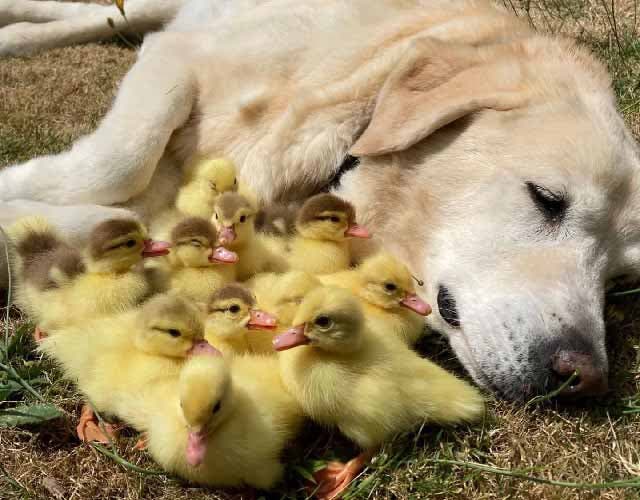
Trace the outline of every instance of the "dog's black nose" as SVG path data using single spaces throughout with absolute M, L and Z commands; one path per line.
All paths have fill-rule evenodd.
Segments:
M 577 375 L 567 387 L 562 391 L 561 395 L 569 397 L 595 396 L 604 394 L 608 388 L 608 376 L 607 371 L 599 367 L 592 356 L 589 354 L 567 350 L 561 350 L 552 355 L 552 369 L 554 373 L 560 381 L 567 381 L 575 372 Z

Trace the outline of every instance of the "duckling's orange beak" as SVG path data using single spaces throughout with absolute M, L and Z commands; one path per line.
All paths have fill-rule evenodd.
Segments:
M 234 252 L 227 249 L 224 247 L 220 246 L 215 248 L 209 257 L 209 261 L 213 263 L 235 263 L 239 260 L 238 255 Z
M 305 334 L 305 325 L 298 325 L 300 326 L 293 327 L 284 332 L 273 339 L 273 346 L 276 351 L 283 351 L 302 345 L 310 344 L 310 339 Z
M 194 467 L 198 466 L 203 462 L 206 455 L 207 448 L 206 447 L 206 434 L 203 432 L 195 432 L 193 431 L 188 433 L 188 439 L 186 453 L 186 459 L 189 464 Z
M 417 294 L 413 293 L 411 294 L 407 294 L 400 302 L 401 305 L 408 308 L 413 311 L 423 316 L 427 316 L 432 313 L 432 308 L 429 304 L 423 301 Z
M 144 244 L 142 252 L 142 256 L 143 258 L 163 256 L 169 254 L 169 249 L 171 248 L 171 244 L 169 242 L 159 241 L 155 241 L 151 239 L 147 239 L 143 241 Z
M 224 245 L 231 243 L 235 240 L 237 236 L 233 226 L 224 226 L 219 233 L 219 244 Z
M 252 330 L 271 330 L 275 329 L 277 325 L 277 321 L 276 317 L 266 312 L 255 309 L 251 309 L 250 312 L 250 319 L 248 323 L 247 322 L 247 327 Z
M 368 230 L 363 226 L 356 224 L 350 224 L 346 231 L 344 232 L 345 237 L 364 238 L 370 238 L 370 234 Z
M 194 343 L 192 347 L 187 351 L 187 357 L 204 355 L 205 356 L 222 356 L 222 353 L 217 349 L 211 345 L 204 339 Z

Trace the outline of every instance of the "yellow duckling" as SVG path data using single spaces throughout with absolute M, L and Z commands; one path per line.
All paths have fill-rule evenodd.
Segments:
M 394 335 L 410 346 L 415 344 L 425 330 L 424 316 L 431 314 L 431 306 L 425 302 L 416 294 L 413 277 L 405 265 L 390 254 L 381 252 L 366 259 L 355 269 L 317 277 L 324 284 L 347 288 L 362 300 L 366 319 L 370 322 L 372 329 L 385 335 Z
M 220 356 L 201 356 L 191 357 L 181 371 L 177 390 L 170 385 L 146 394 L 141 400 L 133 401 L 131 406 L 143 404 L 141 409 L 147 417 L 148 450 L 156 461 L 166 470 L 196 483 L 213 486 L 232 487 L 250 486 L 265 490 L 271 489 L 281 480 L 284 469 L 280 457 L 286 444 L 296 436 L 303 421 L 303 415 L 300 407 L 284 388 L 279 373 L 277 359 L 273 357 L 238 356 L 226 360 Z
M 346 269 L 351 265 L 351 256 L 348 238 L 369 238 L 369 233 L 365 228 L 355 223 L 355 210 L 351 204 L 331 194 L 326 193 L 316 195 L 308 199 L 302 206 L 296 218 L 296 228 L 297 234 L 286 243 L 286 258 L 289 268 L 308 272 L 316 274 L 331 273 Z
M 312 290 L 320 286 L 320 282 L 314 275 L 301 271 L 290 271 L 284 274 L 264 273 L 256 276 L 248 282 L 256 297 L 259 308 L 272 312 L 278 319 L 278 327 L 271 332 L 257 332 L 249 331 L 247 339 L 251 352 L 270 355 L 274 354 L 272 342 L 275 336 L 293 325 L 293 320 L 299 306 L 306 295 Z
M 433 363 L 426 360 L 399 342 L 393 341 L 371 331 L 365 321 L 359 301 L 346 289 L 328 287 L 317 289 L 308 294 L 298 309 L 294 322 L 296 326 L 274 339 L 274 346 L 280 353 L 282 379 L 290 392 L 302 406 L 306 414 L 318 423 L 334 426 L 364 449 L 364 453 L 343 466 L 334 464 L 318 476 L 326 482 L 319 492 L 329 498 L 339 494 L 358 473 L 377 447 L 397 433 L 410 430 L 426 421 L 441 424 L 454 424 L 479 418 L 483 412 L 483 399 L 476 389 Z
M 201 217 L 209 219 L 212 215 L 216 198 L 221 194 L 227 192 L 234 192 L 238 190 L 238 183 L 235 165 L 230 160 L 223 158 L 217 158 L 200 161 L 186 168 L 183 183 L 178 192 L 175 203 L 176 208 L 184 215 Z
M 169 271 L 165 287 L 188 299 L 206 304 L 210 296 L 214 291 L 235 280 L 238 257 L 235 253 L 217 245 L 218 236 L 214 226 L 208 220 L 198 217 L 190 217 L 183 220 L 174 227 L 171 232 L 171 241 L 173 249 L 168 257 Z
M 243 196 L 235 193 L 225 193 L 216 200 L 212 221 L 218 231 L 219 243 L 227 247 L 238 254 L 237 275 L 238 280 L 243 281 L 248 279 L 257 273 L 268 270 L 272 259 L 271 253 L 256 236 L 254 224 L 254 219 L 257 211 L 250 201 Z
M 81 253 L 76 249 L 68 245 L 46 219 L 34 216 L 22 218 L 9 228 L 8 235 L 12 243 L 13 256 L 12 269 L 14 275 L 15 301 L 24 312 L 37 322 L 42 322 L 45 316 L 42 306 L 47 302 L 43 300 L 47 295 L 46 291 L 58 290 L 67 285 L 86 270 Z
M 169 252 L 170 244 L 150 240 L 143 226 L 133 219 L 111 219 L 98 224 L 90 234 L 88 245 L 82 253 L 66 244 L 46 220 L 39 217 L 27 217 L 17 222 L 8 230 L 14 246 L 17 264 L 17 302 L 31 316 L 35 319 L 44 331 L 73 323 L 78 323 L 97 316 L 123 311 L 138 304 L 153 291 L 140 265 L 144 258 L 165 255 Z
M 138 394 L 148 386 L 171 376 L 176 377 L 186 357 L 192 352 L 201 350 L 204 337 L 204 330 L 199 309 L 185 300 L 172 294 L 161 294 L 152 298 L 140 308 L 116 315 L 92 320 L 53 332 L 39 343 L 39 349 L 60 364 L 65 377 L 77 383 L 80 390 L 97 410 L 127 419 L 128 411 L 122 400 L 124 394 Z M 78 429 L 78 436 L 83 440 L 109 441 L 100 431 L 90 408 L 84 407 Z M 139 422 L 128 421 L 138 428 Z
M 242 354 L 251 352 L 247 337 L 248 333 L 253 330 L 270 331 L 275 329 L 277 325 L 276 318 L 269 313 L 256 309 L 256 301 L 250 291 L 242 285 L 233 283 L 219 289 L 210 297 L 208 305 L 208 313 L 205 324 L 205 337 L 208 342 L 225 354 Z M 268 336 L 268 342 L 272 337 Z

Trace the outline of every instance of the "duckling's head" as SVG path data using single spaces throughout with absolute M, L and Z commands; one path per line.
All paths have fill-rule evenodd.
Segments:
M 63 240 L 56 229 L 45 217 L 37 216 L 26 216 L 20 218 L 8 228 L 7 233 L 13 245 L 13 250 L 23 261 L 30 262 L 45 254 L 52 252 L 64 244 Z
M 227 285 L 213 293 L 208 304 L 208 314 L 206 322 L 206 329 L 213 331 L 216 335 L 226 337 L 244 333 L 247 329 L 272 330 L 277 326 L 276 318 L 270 314 L 255 308 L 255 299 L 249 290 L 240 284 L 233 283 Z
M 361 331 L 364 321 L 363 313 L 358 300 L 347 290 L 335 287 L 321 287 L 310 292 L 299 307 L 293 322 L 295 326 L 278 336 L 274 340 L 274 348 L 279 351 L 309 344 L 323 350 L 339 354 L 352 352 L 360 348 L 361 338 Z
M 218 237 L 220 245 L 226 245 L 232 249 L 245 244 L 251 240 L 255 232 L 254 223 L 254 219 L 256 211 L 250 202 L 242 195 L 235 193 L 224 193 L 217 198 L 214 209 L 214 213 L 212 220 L 218 231 Z
M 204 460 L 207 450 L 207 436 L 217 428 L 231 413 L 232 393 L 232 384 L 229 367 L 221 355 L 198 355 L 190 358 L 181 369 L 179 380 L 179 396 L 181 412 L 188 432 L 186 455 L 187 462 L 193 466 L 197 466 Z
M 148 353 L 172 357 L 185 357 L 198 348 L 204 337 L 204 330 L 201 310 L 195 305 L 177 295 L 169 293 L 157 295 L 144 304 L 139 312 L 139 318 L 138 327 L 135 333 L 135 343 L 138 348 Z
M 366 238 L 370 236 L 368 231 L 362 226 L 357 225 L 355 221 L 355 209 L 350 203 L 334 195 L 327 193 L 322 193 L 309 198 L 300 209 L 296 221 L 296 228 L 299 234 L 306 238 L 336 241 L 342 241 L 347 237 Z
M 20 277 L 27 283 L 41 290 L 45 290 L 62 286 L 81 274 L 85 272 L 86 268 L 79 251 L 65 242 L 45 218 L 37 216 L 29 216 L 20 219 L 9 228 L 8 234 L 13 244 L 13 250 L 21 267 L 22 272 Z
M 234 164 L 229 160 L 222 158 L 209 160 L 203 160 L 188 167 L 184 182 L 178 193 L 176 200 L 176 208 L 185 214 L 210 216 L 213 210 L 215 199 L 222 193 L 230 191 L 234 192 L 239 188 Z
M 79 251 L 72 247 L 64 245 L 62 245 L 49 253 L 42 256 L 23 268 L 23 277 L 25 281 L 33 285 L 38 289 L 43 290 L 58 288 L 67 284 L 86 271 L 86 267 Z
M 236 169 L 233 162 L 225 158 L 217 158 L 215 159 L 207 160 L 199 163 L 194 169 L 192 178 L 202 182 L 206 182 L 210 190 L 216 195 L 231 191 L 234 192 L 238 190 L 238 183 L 236 175 Z
M 125 272 L 138 263 L 144 258 L 161 256 L 169 253 L 170 243 L 150 240 L 145 229 L 137 220 L 124 218 L 107 220 L 97 225 L 92 231 L 89 238 L 89 242 L 86 252 L 87 269 L 91 272 Z
M 405 265 L 393 256 L 387 253 L 382 252 L 374 255 L 363 262 L 358 270 L 362 280 L 362 284 L 358 294 L 366 301 L 381 308 L 390 310 L 402 307 L 407 308 L 423 316 L 429 315 L 432 311 L 431 306 L 422 300 L 415 292 L 415 280 Z
M 223 247 L 216 247 L 218 237 L 215 227 L 206 219 L 198 217 L 187 217 L 174 227 L 171 233 L 171 243 L 173 247 L 172 256 L 172 261 L 184 267 L 205 267 L 216 264 L 235 263 L 238 259 L 236 254 Z
M 294 318 L 297 311 L 305 296 L 312 290 L 321 286 L 321 282 L 313 275 L 303 271 L 289 271 L 281 276 L 274 287 L 268 303 L 273 304 L 273 311 L 277 316 L 279 325 L 289 326 L 293 325 Z
M 255 221 L 255 228 L 257 232 L 279 236 L 292 236 L 295 232 L 295 220 L 299 207 L 293 204 L 287 204 L 273 203 L 259 209 L 256 214 Z

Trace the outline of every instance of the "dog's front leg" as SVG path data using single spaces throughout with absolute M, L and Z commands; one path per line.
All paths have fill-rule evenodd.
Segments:
M 159 33 L 149 37 L 138 60 L 123 80 L 113 106 L 95 132 L 78 140 L 69 151 L 56 155 L 44 156 L 0 170 L 0 200 L 26 199 L 58 204 L 94 203 L 108 205 L 126 201 L 143 190 L 147 186 L 173 132 L 188 120 L 196 95 L 196 85 L 193 70 L 193 55 L 198 52 L 196 45 L 201 42 L 198 37 L 172 33 Z

